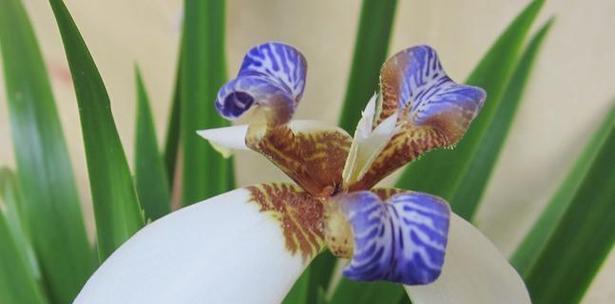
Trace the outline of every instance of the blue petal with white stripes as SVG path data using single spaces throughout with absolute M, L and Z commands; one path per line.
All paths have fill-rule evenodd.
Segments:
M 232 120 L 239 117 L 254 106 L 262 106 L 270 109 L 269 114 L 274 115 L 266 119 L 272 119 L 279 123 L 284 123 L 290 120 L 298 103 L 302 96 L 305 85 L 307 67 L 305 58 L 298 50 L 291 46 L 282 43 L 268 42 L 254 47 L 247 52 L 236 78 L 230 81 L 219 90 L 216 102 L 216 108 L 223 117 Z
M 374 193 L 367 191 L 361 191 L 344 195 L 340 200 L 342 211 L 350 224 L 353 233 L 354 245 L 352 260 L 342 273 L 348 278 L 361 281 L 385 280 L 410 285 L 419 285 L 431 283 L 438 278 L 444 263 L 448 233 L 450 210 L 446 202 L 440 198 L 427 194 L 415 192 L 403 192 L 393 196 L 384 202 Z
M 408 117 L 413 124 L 420 125 L 434 123 L 435 118 L 437 124 L 446 124 L 445 129 L 457 133 L 463 133 L 470 123 L 478 113 L 482 106 L 486 97 L 485 91 L 480 88 L 456 83 L 448 77 L 443 68 L 434 49 L 425 45 L 421 45 L 404 50 L 391 57 L 383 66 L 381 76 L 383 116 L 390 116 L 394 111 L 407 110 Z

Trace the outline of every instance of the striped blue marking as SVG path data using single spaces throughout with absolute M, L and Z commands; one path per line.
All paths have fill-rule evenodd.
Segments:
M 294 47 L 279 42 L 267 42 L 252 48 L 246 53 L 236 78 L 231 80 L 219 90 L 215 104 L 218 111 L 223 117 L 233 120 L 239 117 L 254 105 L 261 105 L 266 106 L 275 103 L 278 108 L 280 102 L 285 103 L 288 110 L 292 114 L 303 94 L 306 79 L 307 65 L 304 56 Z
M 397 101 L 384 101 L 397 103 L 399 110 L 409 106 L 410 119 L 417 125 L 427 122 L 430 118 L 440 114 L 455 111 L 461 111 L 470 122 L 478 113 L 484 102 L 486 95 L 484 91 L 480 88 L 456 83 L 448 77 L 441 64 L 435 50 L 427 45 L 421 45 L 401 51 L 389 59 L 398 64 L 394 65 L 400 70 L 399 85 L 393 89 L 397 91 L 393 96 L 397 96 Z
M 363 281 L 385 280 L 410 285 L 428 284 L 434 281 L 439 275 L 443 266 L 446 249 L 450 214 L 450 209 L 445 201 L 433 195 L 415 192 L 405 192 L 393 196 L 385 202 L 372 192 L 366 191 L 361 191 L 343 195 L 338 201 L 342 206 L 342 210 L 352 228 L 354 240 L 354 250 L 352 259 L 343 272 L 345 276 L 351 279 Z

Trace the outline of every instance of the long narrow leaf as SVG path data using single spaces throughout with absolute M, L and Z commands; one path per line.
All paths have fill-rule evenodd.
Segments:
M 310 270 L 309 268 L 304 271 L 301 277 L 297 280 L 285 298 L 282 303 L 285 304 L 308 304 L 314 302 L 309 302 L 308 298 L 310 293 L 312 292 L 316 294 L 317 290 L 311 290 L 309 285 L 310 281 Z
M 4 168 L 0 168 L 0 208 L 4 216 L 10 232 L 17 246 L 16 246 L 21 256 L 23 256 L 31 267 L 30 268 L 32 276 L 38 280 L 42 279 L 39 266 L 32 244 L 31 236 L 26 222 L 27 218 L 23 214 L 23 196 L 18 186 L 16 176 L 8 169 Z M 1 204 L 3 201 L 4 205 Z
M 484 133 L 480 144 L 468 160 L 467 168 L 461 181 L 451 199 L 456 205 L 457 211 L 468 216 L 475 214 L 480 201 L 511 126 L 518 107 L 520 103 L 536 57 L 544 39 L 553 23 L 553 18 L 541 27 L 537 33 L 533 36 L 521 57 L 500 101 L 489 127 Z
M 613 105 L 601 127 L 592 138 L 570 173 L 535 225 L 513 257 L 513 262 L 524 276 L 534 303 L 577 303 L 584 294 L 599 268 L 615 244 L 615 177 L 615 162 L 612 157 L 615 153 L 615 105 Z
M 573 200 L 575 195 L 579 190 L 581 185 L 586 178 L 593 163 L 607 140 L 615 118 L 613 109 L 586 145 L 584 150 L 579 157 L 571 170 L 537 221 L 516 250 L 511 258 L 511 263 L 523 277 L 527 277 L 539 256 L 546 246 L 547 242 L 554 232 Z
M 358 282 L 349 280 L 344 278 L 340 282 L 331 300 L 331 303 L 348 303 L 367 304 L 372 303 L 397 304 L 399 301 L 405 294 L 399 284 L 387 282 Z
M 172 187 L 176 171 L 177 158 L 180 144 L 180 118 L 181 112 L 180 108 L 181 104 L 182 74 L 183 50 L 184 50 L 183 41 L 183 34 L 182 36 L 179 48 L 173 96 L 171 102 L 171 111 L 169 115 L 167 130 L 165 139 L 164 154 L 164 159 L 170 188 Z
M 397 4 L 397 0 L 363 0 L 358 30 L 355 42 L 352 64 L 348 83 L 339 121 L 339 125 L 352 135 L 361 115 L 361 110 L 363 110 L 365 104 L 378 88 L 378 84 L 380 69 L 386 58 L 396 8 Z
M 182 204 L 191 204 L 233 188 L 229 176 L 232 169 L 232 160 L 224 158 L 196 134 L 197 130 L 223 126 L 228 124 L 215 111 L 213 102 L 219 87 L 223 85 L 226 78 L 225 65 L 226 60 L 224 51 L 225 39 L 225 4 L 223 0 L 200 1 L 186 0 L 185 5 L 184 34 L 183 39 L 181 90 L 181 136 L 180 140 L 182 145 Z
M 136 68 L 137 108 L 137 114 L 135 154 L 135 176 L 137 192 L 146 217 L 148 220 L 154 220 L 170 212 L 170 203 L 169 184 L 168 179 L 162 158 L 159 151 L 154 124 L 147 94 L 140 72 Z
M 447 199 L 458 214 L 466 218 L 471 218 L 475 209 L 473 205 L 479 201 L 461 203 L 457 201 L 450 201 L 464 178 L 473 173 L 469 171 L 478 147 L 492 144 L 484 141 L 487 132 L 491 129 L 494 118 L 501 101 L 501 97 L 508 82 L 517 61 L 526 36 L 545 0 L 534 0 L 523 10 L 499 37 L 468 78 L 467 83 L 484 88 L 488 95 L 486 103 L 478 117 L 472 124 L 462 140 L 454 150 L 442 150 L 430 152 L 406 168 L 397 185 L 401 187 L 435 194 Z
M 1 0 L 0 5 L 0 45 L 2 54 L 8 101 L 8 106 L 19 181 L 23 191 L 23 217 L 31 234 L 34 248 L 40 260 L 42 273 L 46 281 L 51 299 L 58 303 L 67 303 L 72 300 L 93 269 L 94 261 L 93 251 L 89 246 L 71 166 L 64 138 L 47 73 L 34 32 L 22 3 L 18 0 Z
M 93 202 L 96 221 L 99 257 L 103 260 L 143 225 L 143 219 L 136 193 L 123 149 L 113 120 L 109 98 L 102 79 L 91 55 L 69 12 L 61 0 L 50 0 L 51 5 L 62 37 L 67 58 L 72 75 L 79 108 Z
M 18 245 L 10 231 L 5 214 L 0 209 L 0 243 L 3 247 L 0 251 L 0 303 L 30 303 L 35 304 L 42 303 L 46 303 L 44 296 L 32 272 L 26 257 L 23 256 L 18 248 Z

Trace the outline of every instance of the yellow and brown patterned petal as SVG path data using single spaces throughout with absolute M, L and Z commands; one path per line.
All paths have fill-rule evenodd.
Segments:
M 324 207 L 323 200 L 314 197 L 297 186 L 289 183 L 269 183 L 246 187 L 250 194 L 250 203 L 254 203 L 259 206 L 259 210 L 272 216 L 279 224 L 285 240 L 286 248 L 293 255 L 297 254 L 307 261 L 314 257 L 320 252 L 324 245 L 324 230 L 323 215 Z
M 267 127 L 260 125 L 250 125 L 246 139 L 246 145 L 251 149 L 264 155 L 306 191 L 315 197 L 327 197 L 336 192 L 341 187 L 342 173 L 351 143 L 351 138 L 343 129 L 332 127 L 326 127 L 317 122 L 295 121 L 288 125 L 283 125 L 275 127 Z
M 487 95 L 481 88 L 454 83 L 445 73 L 434 50 L 428 46 L 417 46 L 397 53 L 384 64 L 381 73 L 381 97 L 379 110 L 374 125 L 378 125 L 393 115 L 398 115 L 397 122 L 398 130 L 371 165 L 364 175 L 346 186 L 349 190 L 362 190 L 370 188 L 383 178 L 402 166 L 413 160 L 423 153 L 433 149 L 453 146 L 460 140 L 472 121 L 478 114 Z

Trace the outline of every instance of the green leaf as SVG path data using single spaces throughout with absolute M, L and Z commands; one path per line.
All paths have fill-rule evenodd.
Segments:
M 534 303 L 577 303 L 582 297 L 599 268 L 613 247 L 615 239 L 615 165 L 613 158 L 615 151 L 615 102 L 603 123 L 593 136 L 570 172 L 540 217 L 513 256 L 512 263 L 524 277 Z
M 181 112 L 180 108 L 181 102 L 181 93 L 182 83 L 181 79 L 182 75 L 182 62 L 184 48 L 183 43 L 184 40 L 182 35 L 179 48 L 175 80 L 175 84 L 171 104 L 171 110 L 168 121 L 164 152 L 164 159 L 170 188 L 172 189 L 176 171 L 177 158 L 180 145 L 180 118 Z
M 380 69 L 386 58 L 394 16 L 398 0 L 363 0 L 359 25 L 354 48 L 354 52 L 349 80 L 339 122 L 340 126 L 352 135 L 361 116 L 361 112 L 371 96 L 377 91 Z
M 435 194 L 447 199 L 451 204 L 456 213 L 465 218 L 472 218 L 478 200 L 471 202 L 461 202 L 452 200 L 464 179 L 473 174 L 470 170 L 475 162 L 480 160 L 475 157 L 480 147 L 485 146 L 491 147 L 492 143 L 485 142 L 488 132 L 493 129 L 492 125 L 501 102 L 504 91 L 517 61 L 526 36 L 531 26 L 544 2 L 543 0 L 535 0 L 530 3 L 515 19 L 499 37 L 468 78 L 467 83 L 484 88 L 488 95 L 487 100 L 481 112 L 472 124 L 464 137 L 453 151 L 446 149 L 430 152 L 406 168 L 397 184 L 398 187 Z
M 310 270 L 308 267 L 300 277 L 294 284 L 290 291 L 285 298 L 282 303 L 285 304 L 303 304 L 314 303 L 308 301 L 308 295 L 310 291 L 317 292 L 317 289 L 311 290 L 309 285 L 310 281 Z
M 146 218 L 150 220 L 155 220 L 165 215 L 170 212 L 170 201 L 169 184 L 168 179 L 162 158 L 159 151 L 154 124 L 149 104 L 149 99 L 140 73 L 137 67 L 135 72 L 137 92 L 137 114 L 135 154 L 135 177 L 137 192 L 145 214 Z
M 318 290 L 324 290 L 329 285 L 337 260 L 338 259 L 327 250 L 318 255 L 311 263 L 296 282 L 284 301 L 285 304 L 298 303 L 314 303 L 319 301 Z
M 404 295 L 404 291 L 399 284 L 387 282 L 360 282 L 354 281 L 344 278 L 342 278 L 332 297 L 331 303 L 348 303 L 359 304 L 380 303 L 385 304 L 389 303 L 393 304 L 397 304 Z
M 215 112 L 214 102 L 218 90 L 224 83 L 226 79 L 225 64 L 226 60 L 224 51 L 225 39 L 225 4 L 223 0 L 200 1 L 185 0 L 185 9 L 183 43 L 181 89 L 181 136 L 180 141 L 182 145 L 182 204 L 189 204 L 199 201 L 231 189 L 233 185 L 229 176 L 232 170 L 232 159 L 225 159 L 196 134 L 196 130 L 225 126 L 229 124 Z
M 586 145 L 584 150 L 576 161 L 574 165 L 569 173 L 547 205 L 545 209 L 530 231 L 516 250 L 511 258 L 511 263 L 523 277 L 527 276 L 537 260 L 539 253 L 543 251 L 549 239 L 553 234 L 559 223 L 572 202 L 582 183 L 586 179 L 592 164 L 600 152 L 600 147 L 604 146 L 612 127 L 614 115 L 612 109 L 611 112 Z
M 532 38 L 520 59 L 505 90 L 500 103 L 496 110 L 488 129 L 484 133 L 480 144 L 474 151 L 473 155 L 469 158 L 465 173 L 451 199 L 456 205 L 456 211 L 469 216 L 475 214 L 496 162 L 512 124 L 515 114 L 523 96 L 524 91 L 530 76 L 534 62 L 544 39 L 555 19 L 549 19 Z
M 109 98 L 102 79 L 91 55 L 64 3 L 60 0 L 50 0 L 51 5 L 62 37 L 67 58 L 71 71 L 79 108 L 91 189 L 96 222 L 99 257 L 102 261 L 107 257 L 121 244 L 143 226 L 143 218 L 125 155 L 112 115 Z
M 0 250 L 0 303 L 30 303 L 34 304 L 43 303 L 47 303 L 32 271 L 26 256 L 23 256 L 18 243 L 12 234 L 4 212 L 0 212 L 0 244 L 2 244 L 2 250 Z
M 317 290 L 316 295 L 316 301 L 313 303 L 320 304 L 325 304 L 329 303 L 326 298 L 326 294 L 325 290 L 321 287 L 320 286 Z
M 31 235 L 25 222 L 27 219 L 23 214 L 23 196 L 18 186 L 18 182 L 13 172 L 6 168 L 0 168 L 0 211 L 4 214 L 5 219 L 11 234 L 16 244 L 20 255 L 25 258 L 30 266 L 31 275 L 38 280 L 42 279 L 39 266 L 31 241 Z M 1 203 L 4 202 L 4 207 Z
M 304 280 L 304 277 L 309 276 L 309 285 L 308 289 L 307 302 L 312 304 L 316 299 L 316 291 L 322 288 L 323 289 L 328 287 L 336 264 L 337 258 L 331 254 L 328 250 L 325 250 L 314 259 L 299 280 Z
M 23 215 L 27 228 L 31 233 L 33 246 L 39 259 L 41 268 L 51 299 L 58 303 L 67 303 L 71 301 L 93 270 L 94 262 L 93 252 L 88 242 L 70 161 L 47 73 L 33 29 L 22 3 L 18 0 L 1 0 L 0 5 L 0 43 L 6 84 L 9 114 L 19 182 L 24 198 L 22 207 Z

